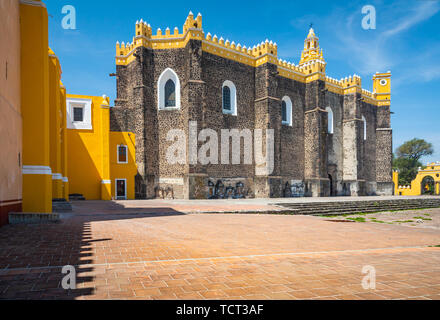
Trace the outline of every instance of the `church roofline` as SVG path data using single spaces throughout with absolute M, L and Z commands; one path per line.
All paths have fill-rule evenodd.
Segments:
M 172 34 L 170 28 L 165 29 L 164 35 L 159 27 L 153 36 L 151 25 L 141 19 L 136 22 L 136 32 L 131 43 L 116 43 L 116 65 L 127 65 L 135 60 L 134 53 L 138 47 L 144 47 L 154 50 L 160 50 L 185 48 L 189 40 L 198 40 L 202 42 L 202 50 L 209 53 L 220 56 L 224 58 L 255 67 L 268 63 L 274 64 L 278 67 L 280 76 L 306 83 L 322 79 L 326 84 L 326 90 L 343 95 L 357 92 L 361 94 L 365 102 L 377 105 L 388 104 L 390 101 L 381 104 L 377 98 L 381 93 L 373 93 L 362 88 L 361 76 L 355 75 L 338 80 L 326 75 L 326 63 L 323 57 L 322 49 L 319 48 L 319 39 L 311 27 L 305 42 L 304 49 L 299 65 L 278 58 L 278 47 L 276 43 L 267 39 L 257 45 L 250 47 L 243 46 L 217 36 L 210 33 L 205 34 L 202 28 L 202 14 L 198 14 L 196 19 L 191 11 L 183 26 L 183 33 L 179 33 L 179 29 L 175 27 Z M 390 78 L 391 72 L 374 74 L 373 80 L 381 78 Z M 306 43 L 311 41 L 317 46 L 309 49 Z M 312 48 L 312 57 L 303 56 L 310 53 Z

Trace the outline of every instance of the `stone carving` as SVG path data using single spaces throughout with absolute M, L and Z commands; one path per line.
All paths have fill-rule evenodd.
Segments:
M 155 190 L 155 197 L 161 199 L 174 199 L 174 191 L 172 187 L 169 186 L 165 188 L 161 187 L 156 187 Z
M 244 184 L 241 182 L 236 183 L 235 187 L 230 184 L 225 187 L 222 181 L 218 180 L 215 186 L 212 181 L 208 181 L 208 199 L 239 199 L 246 198 L 248 191 L 244 189 Z
M 304 197 L 305 193 L 305 184 L 302 182 L 298 182 L 300 183 L 293 183 L 291 186 L 291 196 L 294 197 Z

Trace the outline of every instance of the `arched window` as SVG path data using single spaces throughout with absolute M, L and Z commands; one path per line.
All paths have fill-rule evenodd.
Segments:
M 286 96 L 282 98 L 281 112 L 282 118 L 282 124 L 291 126 L 292 124 L 292 104 L 291 99 L 287 96 Z
M 176 96 L 175 89 L 175 85 L 173 80 L 171 79 L 170 79 L 166 82 L 165 87 L 165 107 L 174 107 L 176 106 L 176 102 L 175 97 Z
M 168 68 L 163 71 L 158 80 L 157 89 L 158 87 L 158 110 L 167 109 L 180 109 L 180 81 L 176 73 L 172 69 Z
M 363 127 L 363 140 L 366 140 L 367 138 L 367 124 L 366 119 L 363 115 L 362 117 Z
M 223 83 L 222 90 L 222 109 L 224 114 L 238 115 L 237 114 L 237 107 L 236 88 L 235 86 L 231 81 L 227 80 Z
M 326 107 L 325 111 L 326 110 L 328 114 L 328 132 L 329 134 L 333 134 L 334 132 L 334 122 L 332 109 L 330 107 Z

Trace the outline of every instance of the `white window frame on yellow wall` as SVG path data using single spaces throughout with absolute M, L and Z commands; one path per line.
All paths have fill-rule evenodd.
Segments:
M 120 144 L 122 145 L 117 145 L 117 151 L 116 149 L 117 155 L 117 163 L 120 164 L 128 164 L 128 147 L 129 146 L 125 145 Z M 126 151 L 126 161 L 124 162 L 125 161 L 120 161 L 119 156 L 119 149 L 120 147 L 124 147 Z
M 92 130 L 92 99 L 72 98 L 66 98 L 66 118 L 67 128 L 69 129 L 88 130 Z M 83 121 L 74 121 L 74 108 L 83 108 Z
M 115 181 L 115 199 L 118 200 L 127 200 L 127 179 L 125 178 L 116 178 Z M 124 181 L 124 195 L 123 199 L 118 198 L 117 182 L 119 181 Z

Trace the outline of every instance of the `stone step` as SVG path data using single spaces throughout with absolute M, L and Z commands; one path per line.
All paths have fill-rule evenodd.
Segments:
M 355 205 L 347 206 L 339 206 L 317 207 L 312 207 L 314 206 L 300 208 L 288 207 L 290 209 L 294 209 L 303 211 L 310 210 L 325 210 L 330 209 L 328 210 L 345 209 L 384 209 L 403 208 L 432 207 L 440 207 L 440 204 L 422 203 L 424 204 L 413 204 L 391 205 L 384 205 L 380 206 L 372 205 L 363 205 L 359 206 Z
M 55 212 L 67 212 L 72 211 L 72 207 L 71 203 L 64 200 L 65 201 L 55 200 L 57 201 L 52 201 L 52 211 Z
M 82 201 L 86 200 L 84 196 L 81 194 L 69 194 L 69 201 Z
M 8 215 L 9 220 L 9 224 L 37 224 L 50 223 L 54 223 L 59 221 L 59 214 L 57 213 L 45 213 L 23 212 L 10 212 Z
M 322 215 L 336 215 L 362 213 L 375 212 L 408 210 L 430 208 L 440 208 L 440 199 L 403 199 L 399 200 L 394 200 L 349 201 L 337 202 L 324 202 L 302 203 L 291 203 L 277 204 L 287 209 L 291 212 L 284 212 L 284 214 Z
M 294 207 L 320 206 L 348 205 L 363 205 L 367 204 L 372 205 L 397 204 L 410 204 L 417 203 L 415 204 L 428 203 L 433 203 L 440 204 L 440 200 L 434 199 L 425 200 L 400 200 L 402 201 L 391 200 L 387 201 L 383 200 L 379 201 L 352 201 L 340 202 L 336 201 L 332 202 L 320 202 L 298 203 L 281 203 L 276 205 Z
M 372 207 L 387 207 L 407 205 L 413 206 L 412 205 L 420 206 L 429 205 L 436 206 L 440 206 L 440 202 L 424 201 L 426 202 L 414 202 L 392 203 L 378 203 L 380 204 L 374 203 L 340 203 L 334 202 L 336 203 L 318 204 L 310 203 L 306 205 L 286 204 L 277 204 L 284 207 L 297 209 L 314 208 L 324 208 L 347 207 L 367 207 L 365 206 Z

